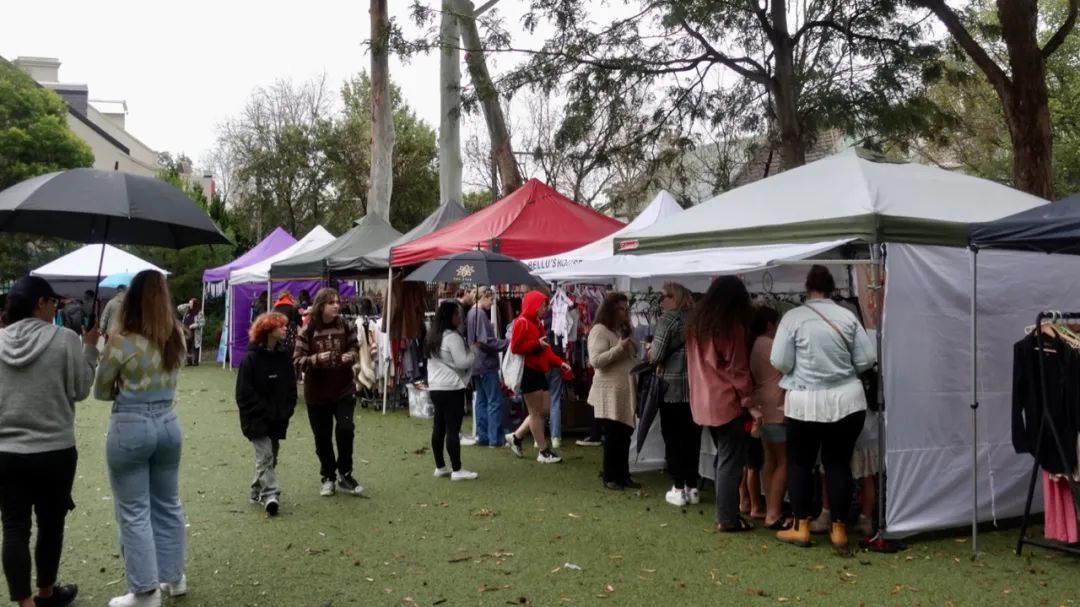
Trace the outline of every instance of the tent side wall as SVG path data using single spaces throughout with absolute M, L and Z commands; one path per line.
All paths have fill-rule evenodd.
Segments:
M 971 269 L 967 251 L 960 248 L 891 244 L 888 249 L 884 335 L 884 358 L 886 402 L 887 521 L 890 534 L 897 536 L 969 524 L 972 516 L 972 433 L 970 407 L 971 344 L 970 327 Z M 1011 443 L 1011 409 L 1013 344 L 1023 338 L 1023 331 L 1042 309 L 1071 308 L 1080 297 L 1080 281 L 1062 278 L 1080 275 L 1080 258 L 1007 251 L 981 251 L 978 258 L 980 276 L 994 278 L 979 281 L 978 304 L 979 415 L 978 486 L 980 522 L 1022 515 L 1032 461 L 1031 456 L 1016 454 Z M 1041 492 L 1036 492 L 1036 510 L 1041 508 Z

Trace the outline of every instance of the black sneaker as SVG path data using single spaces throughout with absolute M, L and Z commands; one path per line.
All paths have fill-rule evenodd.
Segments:
M 363 487 L 359 485 L 357 481 L 352 477 L 351 473 L 348 473 L 339 475 L 338 482 L 338 486 L 345 492 L 354 495 L 359 496 L 363 495 Z
M 69 605 L 74 601 L 78 594 L 78 587 L 74 584 L 56 585 L 52 596 L 47 598 L 35 597 L 34 602 L 37 607 L 65 607 Z
M 270 497 L 265 501 L 264 506 L 264 510 L 268 516 L 275 516 L 278 514 L 280 505 L 278 499 L 275 497 Z

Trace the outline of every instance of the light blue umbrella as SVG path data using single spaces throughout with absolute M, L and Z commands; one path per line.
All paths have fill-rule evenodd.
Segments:
M 132 272 L 126 272 L 124 273 L 119 273 L 108 276 L 101 281 L 98 286 L 103 289 L 115 289 L 122 286 L 124 287 L 128 287 L 136 274 Z

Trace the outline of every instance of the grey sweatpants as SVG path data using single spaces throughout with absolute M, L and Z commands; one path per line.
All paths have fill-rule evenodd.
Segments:
M 278 498 L 280 491 L 276 475 L 276 466 L 278 461 L 279 445 L 279 440 L 266 437 L 251 440 L 255 450 L 255 478 L 250 487 L 252 500 L 265 503 L 270 498 Z
M 724 425 L 717 427 L 709 427 L 717 451 L 715 462 L 715 484 L 716 524 L 734 525 L 740 516 L 739 505 L 739 487 L 742 477 L 742 472 L 746 463 L 748 435 L 745 430 L 743 417 L 739 417 Z

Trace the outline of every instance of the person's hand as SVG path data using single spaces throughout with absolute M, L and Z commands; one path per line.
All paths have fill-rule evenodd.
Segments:
M 620 340 L 620 344 L 628 353 L 633 353 L 635 349 L 634 343 L 631 337 L 625 337 Z
M 316 362 L 324 364 L 332 360 L 332 352 L 322 352 L 316 355 Z
M 550 344 L 547 338 L 548 337 L 543 337 L 539 339 L 539 343 L 542 347 L 546 348 L 550 347 Z
M 355 355 L 350 352 L 346 352 L 341 355 L 341 362 L 345 364 L 352 364 L 355 359 Z
M 763 414 L 761 410 L 755 407 L 749 409 L 749 412 L 754 421 L 760 424 L 763 418 Z
M 571 371 L 572 369 L 571 365 L 565 362 L 564 362 L 559 366 L 565 371 Z
M 84 328 L 82 338 L 84 345 L 92 346 L 96 347 L 101 336 L 101 333 L 97 326 L 85 330 Z

